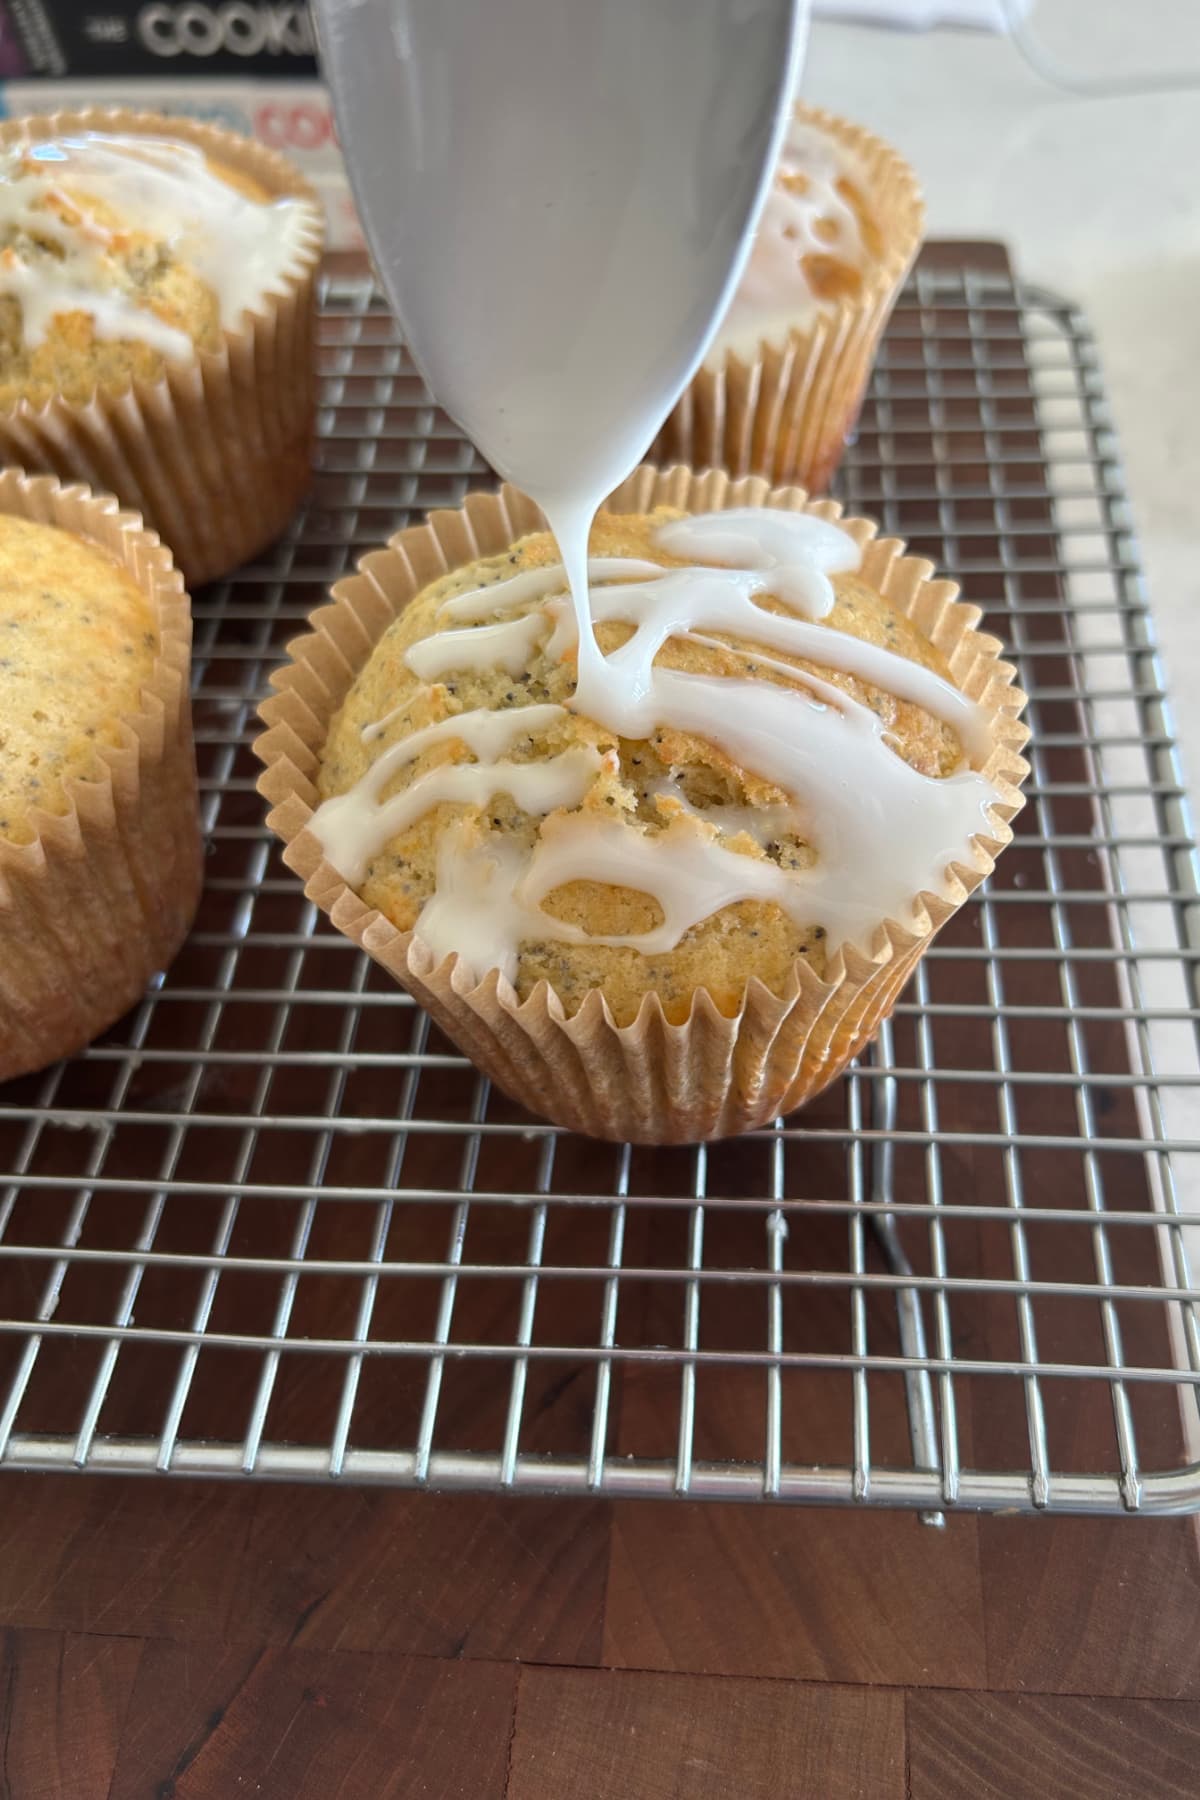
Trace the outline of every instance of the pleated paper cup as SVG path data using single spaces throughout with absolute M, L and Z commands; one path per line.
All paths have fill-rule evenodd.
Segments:
M 66 806 L 62 813 L 34 812 L 32 842 L 17 845 L 0 836 L 0 1081 L 37 1069 L 82 1047 L 125 1013 L 178 950 L 194 917 L 201 886 L 201 850 L 189 696 L 191 616 L 183 579 L 162 541 L 109 497 L 9 468 L 0 473 L 0 512 L 64 529 L 108 551 L 130 575 L 152 608 L 160 645 L 137 710 L 121 716 L 121 742 L 96 748 L 90 771 L 64 783 Z
M 268 822 L 285 844 L 284 858 L 334 925 L 389 970 L 486 1074 L 535 1113 L 594 1136 L 650 1143 L 686 1143 L 732 1135 L 787 1113 L 825 1087 L 876 1032 L 935 932 L 990 871 L 1023 800 L 1018 787 L 1028 769 L 1018 752 L 1027 735 L 1018 716 L 1025 702 L 997 640 L 978 631 L 979 611 L 959 601 L 957 588 L 864 519 L 844 519 L 834 502 L 810 502 L 798 488 L 770 490 L 765 480 L 645 466 L 610 497 L 610 511 L 645 513 L 662 504 L 691 512 L 766 505 L 838 520 L 863 548 L 862 575 L 907 614 L 946 657 L 956 683 L 991 716 L 993 744 L 984 772 L 997 790 L 988 832 L 973 839 L 948 875 L 948 895 L 915 895 L 912 920 L 882 922 L 869 955 L 850 946 L 832 955 L 823 977 L 799 960 L 782 995 L 750 978 L 739 1011 L 728 1017 L 701 988 L 684 1024 L 669 1024 L 656 994 L 647 995 L 633 1024 L 618 1026 L 599 988 L 570 1017 L 545 981 L 523 1002 L 496 970 L 476 984 L 454 955 L 437 964 L 420 940 L 365 904 L 326 859 L 309 823 L 317 803 L 320 754 L 332 719 L 383 633 L 415 595 L 447 571 L 501 551 L 523 534 L 545 527 L 539 509 L 515 490 L 469 496 L 461 510 L 433 513 L 426 524 L 400 532 L 332 589 L 331 603 L 311 615 L 312 632 L 296 641 L 260 711 L 267 728 L 254 747 L 266 767 L 258 786 L 273 806 Z
M 734 475 L 761 474 L 776 483 L 794 482 L 817 494 L 826 490 L 855 425 L 885 325 L 922 240 L 925 218 L 923 199 L 913 169 L 890 146 L 863 128 L 818 108 L 800 105 L 795 116 L 820 129 L 846 152 L 849 169 L 882 236 L 881 254 L 864 270 L 861 289 L 855 296 L 838 300 L 776 339 L 763 339 L 752 359 L 729 351 L 700 369 L 665 424 L 650 454 L 660 463 L 685 462 L 696 468 L 721 467 Z
M 186 363 L 164 359 L 163 373 L 153 380 L 132 379 L 124 389 L 100 386 L 84 402 L 53 396 L 41 403 L 22 398 L 0 411 L 0 460 L 114 493 L 169 544 L 177 563 L 192 588 L 228 573 L 273 542 L 287 525 L 309 485 L 315 409 L 315 284 L 324 238 L 323 212 L 311 186 L 288 161 L 249 138 L 195 120 L 121 109 L 86 108 L 12 120 L 0 125 L 0 149 L 86 131 L 155 136 L 194 144 L 213 160 L 255 179 L 271 196 L 303 199 L 311 210 L 292 263 L 215 350 L 200 350 Z

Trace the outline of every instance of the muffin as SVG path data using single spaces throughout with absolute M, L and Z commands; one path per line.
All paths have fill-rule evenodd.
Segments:
M 192 921 L 200 890 L 200 843 L 188 689 L 190 609 L 181 577 L 165 547 L 111 499 L 9 469 L 0 474 L 0 1080 L 37 1069 L 80 1048 L 128 1009 L 177 950 Z
M 593 606 L 601 649 L 622 656 L 631 693 L 646 686 L 629 649 L 638 620 L 650 631 L 666 586 L 655 570 L 743 570 L 737 537 L 760 529 L 759 508 L 810 516 L 821 539 L 827 608 L 799 618 L 797 569 L 763 569 L 735 624 L 719 619 L 723 586 L 694 634 L 670 633 L 655 654 L 650 729 L 627 733 L 574 710 L 575 639 L 554 545 L 532 505 L 509 489 L 399 535 L 338 587 L 261 710 L 270 728 L 257 745 L 285 857 L 336 924 L 387 966 L 487 1073 L 533 1110 L 596 1135 L 667 1143 L 719 1136 L 760 1124 L 822 1089 L 874 1033 L 935 930 L 988 872 L 1020 804 L 1021 699 L 996 642 L 974 630 L 978 615 L 895 541 L 875 542 L 871 525 L 762 482 L 643 469 L 618 492 L 592 531 Z M 723 536 L 702 516 L 733 509 Z
M 0 458 L 111 490 L 166 540 L 193 586 L 227 573 L 278 537 L 308 485 L 315 401 L 314 276 L 322 245 L 322 216 L 311 187 L 285 161 L 250 140 L 195 122 L 140 113 L 86 111 L 20 119 L 0 125 Z
M 801 484 L 818 494 L 827 488 L 858 415 L 882 331 L 921 241 L 925 211 L 915 175 L 899 155 L 867 131 L 820 109 L 799 105 L 795 111 L 741 282 L 696 376 L 664 426 L 652 453 L 663 462 L 678 459 Z

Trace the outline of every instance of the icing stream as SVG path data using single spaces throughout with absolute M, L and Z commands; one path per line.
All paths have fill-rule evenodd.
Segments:
M 516 743 L 545 734 L 565 716 L 557 704 L 470 711 L 409 734 L 383 752 L 352 790 L 319 806 L 311 824 L 333 866 L 356 885 L 381 847 L 440 803 L 486 806 L 493 795 L 507 793 L 522 812 L 543 820 L 531 854 L 481 821 L 452 820 L 438 839 L 436 889 L 419 916 L 416 931 L 438 958 L 456 950 L 478 977 L 494 966 L 513 978 L 523 940 L 632 945 L 651 955 L 671 950 L 694 925 L 730 904 L 749 899 L 776 903 L 799 927 L 823 927 L 831 949 L 851 941 L 867 951 L 883 918 L 908 919 L 919 891 L 945 891 L 948 865 L 966 855 L 972 835 L 985 832 L 994 789 L 978 770 L 991 746 L 984 712 L 932 670 L 818 622 L 833 602 L 828 575 L 858 567 L 859 551 L 845 531 L 809 515 L 745 509 L 665 524 L 657 532 L 663 550 L 697 560 L 685 569 L 619 557 L 579 561 L 575 596 L 596 582 L 582 620 L 563 595 L 580 535 L 559 537 L 565 561 L 450 598 L 440 611 L 448 626 L 409 648 L 407 663 L 424 682 L 452 669 L 516 668 L 544 637 L 551 656 L 578 644 L 578 680 L 570 707 L 628 740 L 672 728 L 698 737 L 787 796 L 783 806 L 695 809 L 674 789 L 679 811 L 663 831 L 577 811 L 604 762 L 597 750 L 582 744 L 542 762 L 506 760 Z M 670 637 L 714 644 L 712 632 L 842 671 L 918 705 L 953 728 L 967 753 L 962 768 L 940 781 L 920 775 L 884 742 L 884 726 L 872 711 L 824 680 L 754 650 L 753 659 L 790 682 L 692 673 L 659 666 L 655 658 Z M 639 936 L 600 937 L 555 919 L 541 905 L 555 889 L 581 879 L 645 892 L 661 908 L 661 923 Z M 802 836 L 815 852 L 810 867 L 791 869 L 727 846 L 745 831 L 764 844 L 784 829 Z M 475 761 L 438 763 L 386 800 L 382 793 L 403 768 L 432 748 L 457 741 Z M 607 657 L 596 643 L 592 621 L 624 621 L 633 634 Z M 754 599 L 769 592 L 796 611 L 768 613 Z M 365 727 L 364 739 L 376 738 L 396 714 Z

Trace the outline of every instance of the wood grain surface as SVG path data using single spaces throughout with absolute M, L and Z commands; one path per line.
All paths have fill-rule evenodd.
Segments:
M 254 1793 L 294 1800 L 442 1795 L 474 1800 L 707 1800 L 722 1795 L 931 1800 L 1001 1796 L 1150 1799 L 1200 1792 L 1200 1559 L 1192 1523 L 952 1518 L 944 1534 L 922 1529 L 913 1516 L 645 1503 L 630 1505 L 6 1475 L 0 1485 L 0 1794 L 7 1800 L 156 1800 Z
M 657 1800 L 775 1800 L 779 1796 L 819 1792 L 827 1800 L 902 1800 L 904 1793 L 903 1698 L 895 1691 L 748 1680 L 622 1673 L 588 1676 L 579 1671 L 524 1670 L 519 1684 L 508 1800 L 593 1800 L 596 1795 L 634 1794 Z
M 907 1697 L 909 1788 L 911 1800 L 1107 1800 L 1140 1800 L 1151 1795 L 1167 1800 L 1192 1800 L 1200 1785 L 1200 1708 L 1196 1704 L 1020 1694 L 924 1693 Z

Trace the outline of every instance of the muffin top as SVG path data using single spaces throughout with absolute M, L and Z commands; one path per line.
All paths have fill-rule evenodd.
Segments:
M 133 377 L 157 379 L 167 362 L 189 361 L 200 350 L 215 350 L 243 316 L 292 269 L 313 212 L 303 199 L 273 197 L 248 174 L 210 159 L 192 143 L 147 135 L 84 131 L 55 139 L 9 145 L 0 155 L 0 406 L 24 397 L 37 404 L 54 394 L 84 401 L 98 386 L 122 388 Z
M 96 774 L 96 747 L 122 743 L 121 718 L 139 711 L 141 690 L 151 676 L 160 643 L 151 606 L 129 574 L 102 548 L 59 528 L 0 514 L 0 838 L 15 844 L 32 842 L 36 834 L 29 815 L 36 809 L 60 815 L 68 810 L 66 779 Z
M 618 1023 L 631 1022 L 647 994 L 658 994 L 669 1020 L 682 1021 L 699 986 L 725 1011 L 736 1011 L 751 975 L 782 992 L 800 958 L 822 973 L 833 950 L 851 941 L 870 951 L 886 918 L 910 918 L 918 892 L 945 887 L 946 868 L 988 824 L 990 731 L 980 709 L 957 692 L 940 652 L 858 572 L 859 550 L 850 535 L 808 514 L 744 510 L 690 518 L 662 509 L 648 516 L 598 515 L 590 542 L 591 609 L 607 675 L 621 685 L 625 730 L 579 710 L 576 622 L 553 538 L 542 532 L 437 581 L 409 604 L 380 640 L 330 727 L 318 776 L 322 802 L 311 823 L 331 864 L 400 930 L 414 929 L 439 959 L 454 950 L 476 978 L 498 966 L 524 999 L 544 977 L 570 1014 L 600 986 Z
M 882 235 L 866 193 L 866 185 L 853 152 L 800 108 L 791 121 L 743 276 L 707 355 L 711 364 L 729 353 L 753 360 L 763 339 L 782 341 L 791 329 L 804 329 L 821 312 L 843 299 L 853 300 L 861 292 L 865 271 L 882 255 Z

